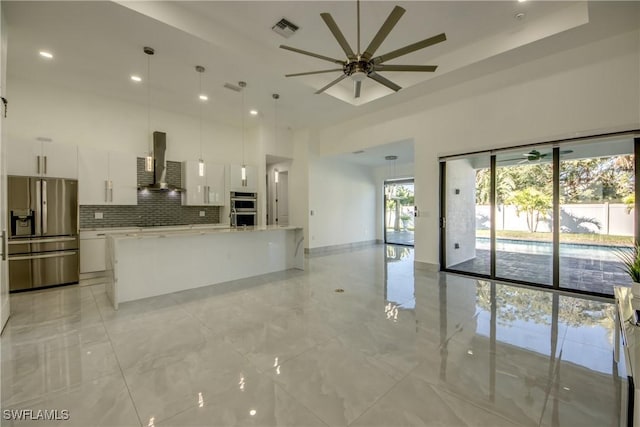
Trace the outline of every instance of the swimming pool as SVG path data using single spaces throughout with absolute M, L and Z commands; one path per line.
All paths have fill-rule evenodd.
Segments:
M 604 261 L 620 262 L 620 261 L 615 251 L 627 248 L 622 246 L 612 246 L 581 244 L 565 243 L 560 243 L 560 257 L 568 257 Z M 552 242 L 546 242 L 525 240 L 507 239 L 496 239 L 496 250 L 500 251 L 517 253 L 547 255 L 551 256 L 553 252 L 553 247 Z M 485 237 L 476 237 L 476 249 L 490 250 L 490 239 Z

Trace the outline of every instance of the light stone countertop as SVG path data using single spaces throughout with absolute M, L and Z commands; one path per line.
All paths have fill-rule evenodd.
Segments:
M 166 230 L 187 230 L 207 228 L 228 228 L 231 226 L 227 223 L 220 223 L 218 224 L 192 224 L 180 225 L 158 226 L 141 227 L 137 226 L 118 227 L 96 228 L 81 228 L 79 233 L 88 232 L 96 232 L 113 234 L 118 233 L 134 231 L 145 232 L 154 232 Z
M 222 233 L 259 232 L 282 230 L 298 230 L 302 227 L 292 226 L 265 226 L 243 227 L 232 228 L 227 225 L 221 226 L 216 225 L 207 227 L 201 226 L 179 228 L 175 227 L 155 228 L 157 227 L 139 229 L 139 231 L 125 231 L 120 233 L 114 232 L 107 234 L 115 240 L 128 239 L 157 238 L 188 236 Z

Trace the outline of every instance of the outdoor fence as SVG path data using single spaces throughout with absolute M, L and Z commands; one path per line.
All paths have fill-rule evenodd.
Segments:
M 604 234 L 622 236 L 634 236 L 634 210 L 629 211 L 627 205 L 618 203 L 616 204 L 604 203 L 602 204 L 560 204 L 561 213 L 560 232 Z M 499 205 L 496 210 L 496 230 L 529 231 L 526 215 L 523 211 L 518 215 L 516 207 L 511 205 Z M 476 205 L 476 223 L 477 229 L 490 229 L 490 214 L 491 210 L 489 205 Z M 540 220 L 537 228 L 538 232 L 551 232 L 551 212 L 540 215 Z

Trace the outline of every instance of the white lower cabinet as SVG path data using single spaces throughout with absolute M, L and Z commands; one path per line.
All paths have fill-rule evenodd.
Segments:
M 120 228 L 116 229 L 107 229 L 91 231 L 80 231 L 80 273 L 86 273 L 101 272 L 106 270 L 106 234 L 110 232 L 125 233 L 139 231 L 139 228 L 129 228 L 123 229 Z

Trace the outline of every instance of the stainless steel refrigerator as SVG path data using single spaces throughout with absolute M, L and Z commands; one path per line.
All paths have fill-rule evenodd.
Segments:
M 10 291 L 23 290 L 78 282 L 79 275 L 78 198 L 78 186 L 76 180 L 55 178 L 8 176 L 9 268 L 9 281 Z

